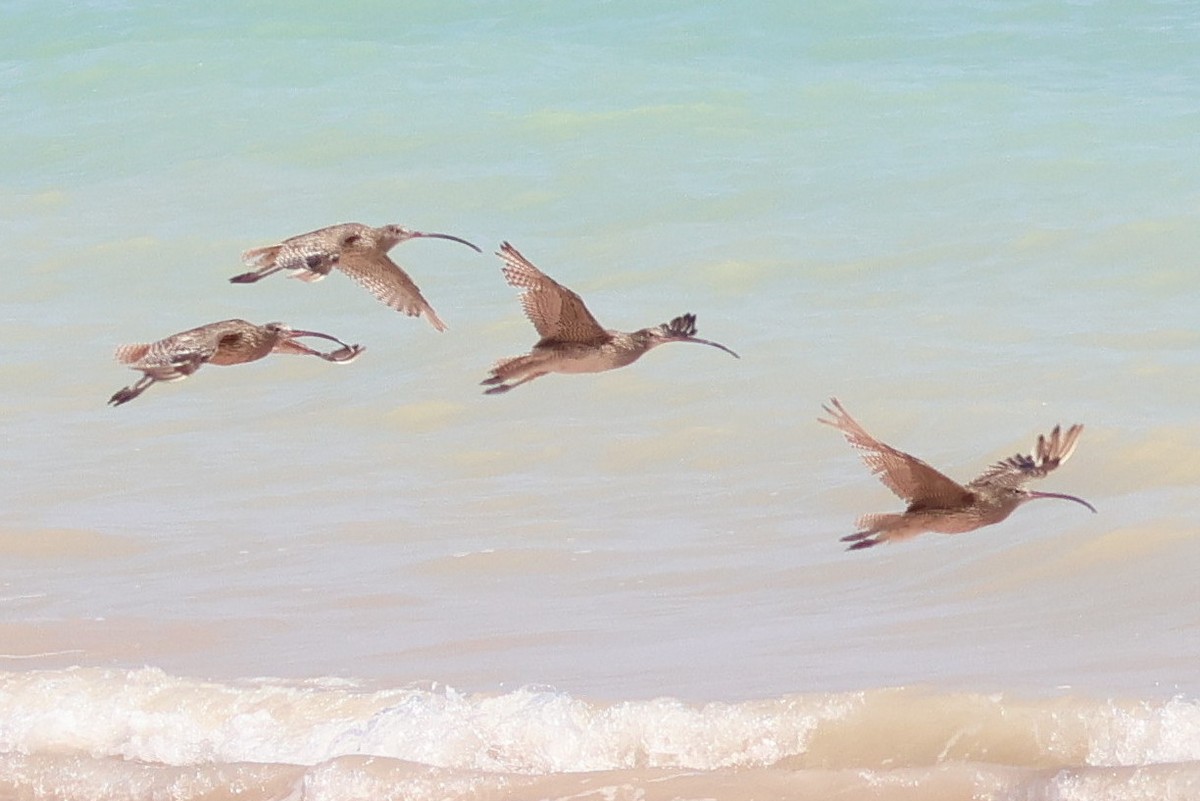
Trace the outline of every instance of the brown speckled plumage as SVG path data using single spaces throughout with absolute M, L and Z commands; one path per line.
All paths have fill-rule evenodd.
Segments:
M 564 373 L 600 372 L 626 366 L 657 345 L 672 341 L 682 341 L 710 345 L 737 356 L 733 351 L 720 344 L 695 337 L 695 315 L 687 314 L 661 325 L 629 333 L 606 329 L 595 319 L 577 294 L 544 274 L 509 243 L 504 242 L 497 254 L 505 262 L 501 270 L 509 284 L 522 290 L 521 301 L 523 309 L 540 336 L 530 353 L 498 361 L 482 384 L 489 387 L 486 394 L 499 394 L 551 372 Z
M 414 238 L 440 238 L 462 243 L 480 252 L 478 247 L 460 238 L 444 234 L 415 231 L 395 224 L 375 228 L 358 223 L 343 223 L 292 237 L 276 245 L 249 249 L 242 254 L 243 263 L 256 269 L 230 278 L 233 283 L 252 283 L 277 271 L 288 271 L 292 277 L 308 282 L 320 281 L 336 267 L 356 281 L 389 307 L 413 317 L 424 314 L 437 331 L 445 331 L 446 327 L 408 274 L 387 256 L 389 250 L 401 242 Z
M 115 357 L 119 362 L 144 374 L 138 382 L 115 393 L 109 400 L 110 405 L 120 405 L 134 399 L 154 383 L 181 380 L 196 372 L 203 364 L 230 365 L 256 361 L 273 352 L 316 356 L 331 362 L 343 363 L 355 359 L 364 349 L 358 345 L 348 345 L 329 335 L 318 332 L 295 330 L 281 323 L 253 324 L 241 319 L 229 319 L 193 328 L 150 343 L 124 345 L 116 348 Z M 330 353 L 317 352 L 296 340 L 306 336 L 324 338 L 338 343 L 342 347 Z
M 1002 521 L 1024 502 L 1039 498 L 1056 498 L 1074 501 L 1096 511 L 1089 503 L 1074 496 L 1028 490 L 1024 486 L 1032 479 L 1044 477 L 1066 461 L 1074 453 L 1083 425 L 1073 425 L 1064 433 L 1057 425 L 1048 436 L 1039 436 L 1033 456 L 1019 454 L 994 464 L 978 477 L 964 485 L 949 478 L 923 461 L 873 438 L 834 398 L 823 408 L 829 416 L 818 421 L 838 429 L 852 446 L 859 450 L 866 465 L 889 489 L 909 504 L 903 513 L 867 514 L 857 521 L 860 531 L 842 538 L 853 551 L 891 540 L 905 539 L 927 531 L 952 534 L 966 532 Z

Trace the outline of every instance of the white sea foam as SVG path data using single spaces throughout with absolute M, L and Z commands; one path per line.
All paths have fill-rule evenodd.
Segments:
M 445 688 L 364 689 L 345 682 L 289 682 L 265 680 L 227 684 L 186 679 L 149 668 L 131 671 L 83 669 L 0 674 L 0 788 L 28 786 L 32 776 L 62 797 L 156 797 L 187 798 L 222 788 L 261 787 L 265 798 L 295 793 L 304 798 L 471 798 L 496 792 L 512 797 L 564 797 L 586 785 L 608 781 L 631 792 L 680 787 L 692 775 L 697 788 L 726 786 L 732 776 L 740 776 L 748 798 L 772 782 L 850 792 L 871 786 L 881 799 L 905 799 L 913 787 L 925 787 L 933 798 L 957 798 L 962 787 L 992 797 L 1044 799 L 1134 798 L 1127 788 L 1160 789 L 1164 798 L 1187 798 L 1181 790 L 1200 781 L 1200 704 L 1176 699 L 1158 703 L 1070 698 L 1030 699 L 898 689 L 835 695 L 794 696 L 749 702 L 690 704 L 671 698 L 599 703 L 544 689 L 521 689 L 497 695 L 472 695 Z
M 436 679 L 475 691 L 543 682 L 589 696 L 736 699 L 930 682 L 989 688 L 1195 693 L 1200 644 L 1185 598 L 1194 588 L 1196 459 L 1194 327 L 1195 188 L 1200 182 L 1191 120 L 1200 92 L 1187 67 L 1200 44 L 1185 0 L 1123 6 L 908 3 L 887 8 L 764 2 L 755 11 L 653 3 L 533 13 L 517 4 L 409 8 L 405 25 L 378 25 L 366 6 L 336 14 L 215 4 L 163 15 L 148 5 L 15 0 L 0 31 L 9 127 L 0 134 L 0 199 L 19 261 L 0 292 L 0 426 L 7 468 L 0 486 L 0 657 L 15 666 L 153 665 L 184 674 Z M 548 376 L 499 399 L 478 394 L 489 363 L 529 347 L 535 335 L 492 255 L 419 239 L 394 251 L 452 329 L 440 336 L 376 303 L 350 280 L 230 286 L 242 249 L 350 219 L 446 231 L 493 250 L 505 239 L 582 296 L 602 324 L 632 330 L 692 310 L 704 335 L 740 352 L 738 361 L 706 349 L 664 346 L 627 368 L 596 376 Z M 1088 425 L 1076 455 L 1045 486 L 1087 497 L 1101 512 L 1032 504 L 987 531 L 846 555 L 837 541 L 859 514 L 901 506 L 815 416 L 835 392 L 873 433 L 964 479 L 1060 422 Z M 110 359 L 113 347 L 233 315 L 316 327 L 369 346 L 364 359 L 335 370 L 317 360 L 281 359 L 201 373 L 112 410 L 103 401 L 131 377 Z
M 249 685 L 216 684 L 172 677 L 154 668 L 131 671 L 74 670 L 3 675 L 0 687 L 0 751 L 39 753 L 75 752 L 176 765 L 243 761 L 313 764 L 348 754 L 371 754 L 436 766 L 488 771 L 534 773 L 644 767 L 688 767 L 700 769 L 768 764 L 803 750 L 805 738 L 817 719 L 807 705 L 786 703 L 689 705 L 669 698 L 598 706 L 557 692 L 524 689 L 493 696 L 471 696 L 451 690 L 405 689 L 372 692 L 271 682 Z M 47 696 L 56 699 L 49 707 L 42 705 Z
M 599 704 L 549 690 L 522 689 L 495 695 L 464 694 L 449 688 L 409 688 L 381 690 L 277 681 L 224 684 L 181 678 L 147 667 L 132 671 L 81 669 L 0 674 L 0 751 L 33 754 L 75 753 L 175 765 L 252 762 L 312 765 L 346 755 L 370 755 L 459 770 L 525 774 L 663 768 L 710 770 L 758 766 L 871 766 L 996 760 L 1024 766 L 1050 764 L 1107 767 L 1200 761 L 1200 704 L 1176 699 L 1159 703 L 1054 699 L 1041 702 L 966 694 L 940 695 L 914 690 L 885 690 L 854 694 L 797 696 L 762 701 L 692 704 L 668 698 Z

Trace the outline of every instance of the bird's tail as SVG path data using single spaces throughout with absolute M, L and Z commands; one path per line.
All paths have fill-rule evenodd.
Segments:
M 114 356 L 117 361 L 123 364 L 133 364 L 145 357 L 150 348 L 150 344 L 146 343 L 138 343 L 119 346 L 115 351 Z
M 241 257 L 244 264 L 248 266 L 261 268 L 274 266 L 282 245 L 277 244 L 271 246 L 252 248 L 244 251 Z
M 286 268 L 278 263 L 278 256 L 283 245 L 273 245 L 273 246 L 254 248 L 244 251 L 242 255 L 243 264 L 256 268 L 250 271 L 233 276 L 228 280 L 232 283 L 253 283 L 278 271 Z M 295 272 L 306 272 L 302 270 L 293 270 L 293 277 Z
M 871 547 L 900 536 L 899 530 L 904 519 L 903 515 L 894 513 L 865 514 L 856 521 L 856 525 L 860 530 L 855 533 L 841 538 L 841 542 L 850 542 L 849 550 L 856 550 Z
M 526 354 L 520 356 L 504 358 L 495 362 L 490 371 L 491 377 L 489 381 L 496 379 L 493 383 L 517 376 L 526 367 L 532 366 L 535 361 L 531 354 Z
M 493 387 L 486 394 L 495 394 L 507 391 L 518 385 L 522 384 L 544 375 L 546 371 L 541 368 L 545 358 L 539 354 L 528 354 L 499 360 L 493 365 L 489 377 L 482 381 L 481 385 Z

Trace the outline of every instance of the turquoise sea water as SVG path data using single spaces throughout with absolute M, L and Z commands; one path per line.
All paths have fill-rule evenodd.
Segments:
M 1200 613 L 1197 608 L 1200 361 L 1195 299 L 1200 288 L 1200 12 L 1187 2 L 718 4 L 419 3 L 253 7 L 234 3 L 0 2 L 0 234 L 7 253 L 0 326 L 0 792 L 23 798 L 375 797 L 556 798 L 591 792 L 657 798 L 1191 798 L 1200 782 Z M 996 527 L 847 554 L 838 541 L 860 513 L 901 509 L 838 435 L 814 421 L 834 394 L 876 435 L 965 481 L 1058 423 L 1087 425 L 1076 456 L 1041 484 L 1089 499 L 1098 516 L 1070 504 L 1032 503 Z M 547 377 L 496 398 L 477 386 L 495 359 L 524 352 L 536 337 L 491 253 L 505 239 L 582 297 L 602 324 L 629 331 L 695 311 L 701 334 L 742 354 L 671 345 L 611 374 Z M 486 255 L 432 239 L 393 250 L 451 329 L 443 334 L 383 307 L 341 274 L 312 286 L 275 277 L 253 286 L 229 285 L 244 249 L 345 220 L 447 232 L 479 243 Z M 111 360 L 112 349 L 233 316 L 317 328 L 368 348 L 352 365 L 278 357 L 161 386 L 115 410 L 104 401 L 136 376 Z

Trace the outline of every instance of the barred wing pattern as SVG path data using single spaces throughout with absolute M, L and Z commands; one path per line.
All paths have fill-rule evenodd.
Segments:
M 521 302 L 527 316 L 541 337 L 538 346 L 561 342 L 570 342 L 593 345 L 608 341 L 612 337 L 596 320 L 576 293 L 554 281 L 539 270 L 508 242 L 504 242 L 497 254 L 506 263 L 502 269 L 507 282 L 515 288 L 522 289 Z
M 1070 458 L 1076 447 L 1083 428 L 1082 424 L 1074 424 L 1064 434 L 1057 424 L 1048 436 L 1039 435 L 1033 454 L 1018 454 L 995 463 L 977 478 L 970 482 L 969 487 L 986 485 L 1018 488 L 1033 479 L 1044 477 Z
M 896 449 L 872 437 L 842 406 L 836 398 L 832 398 L 830 404 L 823 407 L 830 419 L 818 418 L 820 422 L 838 429 L 852 446 L 861 451 L 861 457 L 870 470 L 895 494 L 909 503 L 911 508 L 953 508 L 969 503 L 973 495 L 969 490 L 916 457 Z
M 386 254 L 373 250 L 364 250 L 356 248 L 346 248 L 336 266 L 388 306 L 409 316 L 416 317 L 424 313 L 437 331 L 445 331 L 446 327 L 423 296 L 414 281 L 394 262 Z

